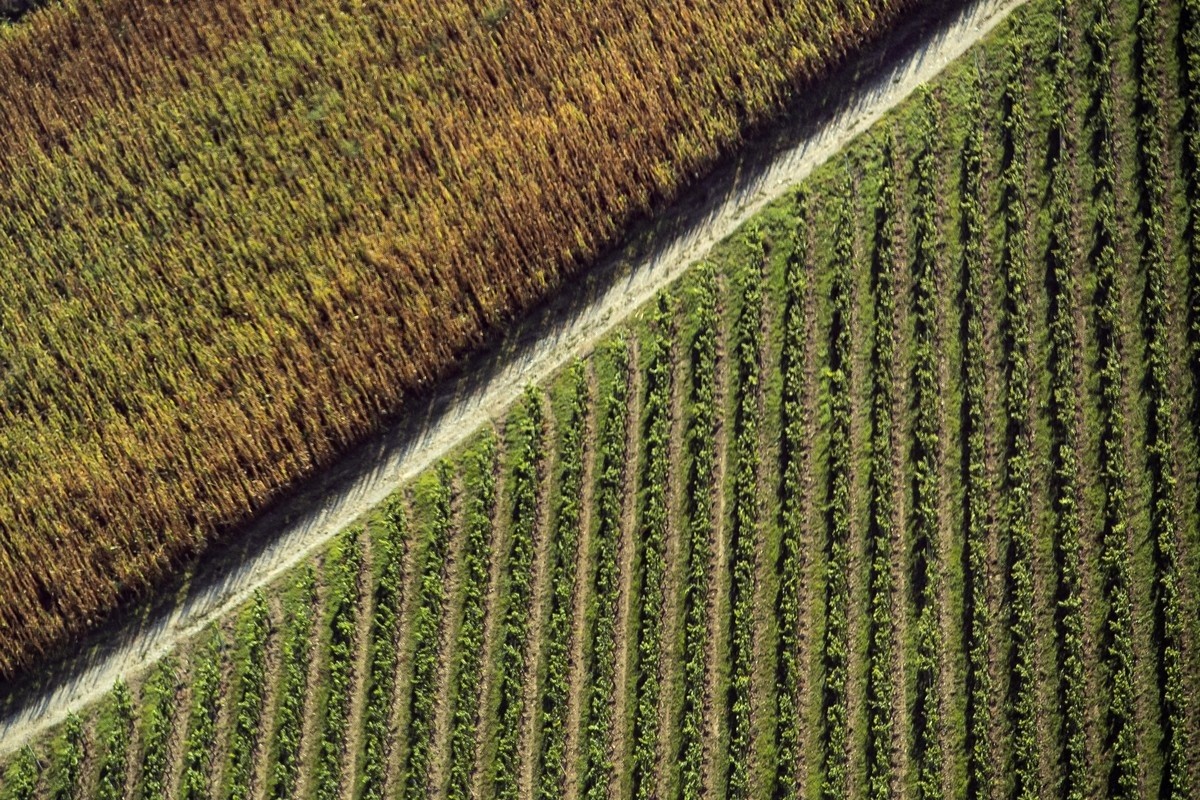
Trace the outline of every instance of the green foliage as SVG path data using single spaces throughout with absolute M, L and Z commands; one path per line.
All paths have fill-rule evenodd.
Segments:
M 291 589 L 292 597 L 285 604 L 285 617 L 288 621 L 282 644 L 282 675 L 280 680 L 278 722 L 275 735 L 276 751 L 271 780 L 273 800 L 286 800 L 295 796 L 300 764 L 299 760 L 305 710 L 308 696 L 307 683 L 308 667 L 312 654 L 311 639 L 315 622 L 314 610 L 317 602 L 315 571 L 310 563 L 300 573 Z
M 786 263 L 784 328 L 781 361 L 783 388 L 781 411 L 781 524 L 780 587 L 777 614 L 779 629 L 777 720 L 778 725 L 774 795 L 782 800 L 795 800 L 799 795 L 799 766 L 802 761 L 800 700 L 797 687 L 805 667 L 800 656 L 799 628 L 801 619 L 800 594 L 803 577 L 802 536 L 805 522 L 802 503 L 803 479 L 803 454 L 807 446 L 806 426 L 808 422 L 804 405 L 804 369 L 807 340 L 805 307 L 809 201 L 803 193 L 797 193 L 793 247 Z
M 87 739 L 85 728 L 81 720 L 75 713 L 68 715 L 65 725 L 63 747 L 55 754 L 58 768 L 56 779 L 52 788 L 52 797 L 56 800 L 82 800 L 82 791 L 83 769 L 86 757 Z
M 517 419 L 517 445 L 512 471 L 511 540 L 509 546 L 508 570 L 509 581 L 501 624 L 501 650 L 497 684 L 500 696 L 497 748 L 493 771 L 498 800 L 515 800 L 518 796 L 518 747 L 520 723 L 524 713 L 524 681 L 528 659 L 530 615 L 533 603 L 533 568 L 538 489 L 544 462 L 542 456 L 546 434 L 541 391 L 531 386 L 526 389 L 524 406 Z
M 895 697 L 893 653 L 892 540 L 895 531 L 894 498 L 896 479 L 893 458 L 893 436 L 895 307 L 893 298 L 895 261 L 896 191 L 894 142 L 889 128 L 885 130 L 880 177 L 879 199 L 875 214 L 874 291 L 875 315 L 872 365 L 871 432 L 871 459 L 869 467 L 869 633 L 867 689 L 867 800 L 890 800 L 893 769 L 891 756 L 893 731 L 892 719 Z
M 619 589 L 618 556 L 626 450 L 629 356 L 628 342 L 621 338 L 611 348 L 613 380 L 607 391 L 598 440 L 598 473 L 595 499 L 597 520 L 595 533 L 596 565 L 593 590 L 594 624 L 586 724 L 581 736 L 585 767 L 583 777 L 583 795 L 586 800 L 607 800 L 613 775 L 610 745 L 612 734 L 616 660 L 615 627 Z
M 211 796 L 210 771 L 212 764 L 212 752 L 217 732 L 217 719 L 222 705 L 221 676 L 225 644 L 221 631 L 212 631 L 206 644 L 195 653 L 190 718 L 185 744 L 181 790 L 181 796 L 186 800 L 203 800 Z
M 168 746 L 177 709 L 177 695 L 180 681 L 177 675 L 178 665 L 175 658 L 169 656 L 160 663 L 143 688 L 143 705 L 144 709 L 141 796 L 144 800 L 164 800 L 167 794 Z
M 558 497 L 555 510 L 551 572 L 550 616 L 545 636 L 546 676 L 541 707 L 542 735 L 541 765 L 537 788 L 538 797 L 544 800 L 557 800 L 565 791 L 569 653 L 573 614 L 573 600 L 577 577 L 584 469 L 584 438 L 586 430 L 588 399 L 586 369 L 583 362 L 577 362 L 570 368 L 571 404 L 563 432 L 559 464 Z
M 734 474 L 731 525 L 732 574 L 730 588 L 731 626 L 729 736 L 729 797 L 733 800 L 744 800 L 750 792 L 751 704 L 751 677 L 753 671 L 755 556 L 760 530 L 758 491 L 760 402 L 759 394 L 762 316 L 762 281 L 764 258 L 762 239 L 757 229 L 752 228 L 746 241 L 751 250 L 750 265 L 742 291 L 742 307 L 735 328 L 737 384 L 734 418 L 733 464 Z
M 431 516 L 424 532 L 418 574 L 417 600 L 412 625 L 413 654 L 410 686 L 407 764 L 404 773 L 404 797 L 413 800 L 426 797 L 431 793 L 430 774 L 432 759 L 432 742 L 438 670 L 438 648 L 443 615 L 445 610 L 445 570 L 453 524 L 451 503 L 453 474 L 449 464 L 443 460 L 437 466 L 437 479 L 433 484 L 430 497 Z
M 327 694 L 323 732 L 317 758 L 315 786 L 317 800 L 336 800 L 339 794 L 343 768 L 343 755 L 348 738 L 348 718 L 353 667 L 353 652 L 358 613 L 363 559 L 362 530 L 352 528 L 342 534 L 335 560 L 328 574 L 328 611 L 331 636 L 326 678 Z
M 243 649 L 244 666 L 238 680 L 233 725 L 231 733 L 227 784 L 230 800 L 245 800 L 250 796 L 254 757 L 259 742 L 266 690 L 266 647 L 271 625 L 266 597 L 261 590 L 256 590 L 250 607 L 244 614 L 238 635 L 238 643 Z
M 918 800 L 939 800 L 942 796 L 944 756 L 940 739 L 942 698 L 939 672 L 944 654 L 938 615 L 940 587 L 939 518 L 940 489 L 938 440 L 939 432 L 936 324 L 937 270 L 940 245 L 937 223 L 938 170 L 937 140 L 938 110 L 934 96 L 922 89 L 922 122 L 920 148 L 917 160 L 917 193 L 914 226 L 915 253 L 914 266 L 914 319 L 916 342 L 913 370 L 913 401 L 915 405 L 913 457 L 914 467 L 912 520 L 916 560 L 913 584 L 917 593 L 915 662 L 917 694 L 914 718 Z
M 1188 264 L 1190 340 L 1192 348 L 1192 370 L 1195 384 L 1200 386 L 1200 0 L 1182 0 L 1180 16 L 1180 38 L 1182 42 L 1181 68 L 1184 88 L 1183 161 L 1187 203 L 1187 217 L 1185 237 Z M 1200 435 L 1200 415 L 1193 415 L 1198 437 Z
M 1096 220 L 1093 235 L 1092 260 L 1097 282 L 1097 328 L 1101 418 L 1100 479 L 1104 492 L 1101 561 L 1107 609 L 1105 640 L 1108 685 L 1107 738 L 1112 742 L 1113 764 L 1107 781 L 1115 800 L 1132 800 L 1139 797 L 1139 757 L 1136 732 L 1133 635 L 1133 614 L 1130 595 L 1128 515 L 1126 490 L 1125 425 L 1124 405 L 1125 383 L 1121 346 L 1123 334 L 1120 275 L 1116 246 L 1117 226 L 1115 189 L 1114 122 L 1111 45 L 1113 33 L 1107 3 L 1099 3 L 1088 31 L 1093 66 L 1088 75 L 1095 114 L 1094 130 L 1095 182 L 1092 191 L 1095 198 Z
M 1009 581 L 1012 599 L 1010 625 L 1013 639 L 1012 718 L 1015 756 L 1014 773 L 1016 800 L 1033 800 L 1041 795 L 1038 764 L 1036 677 L 1036 642 L 1033 577 L 1034 544 L 1031 518 L 1029 388 L 1029 318 L 1027 292 L 1028 270 L 1025 199 L 1027 122 L 1025 113 L 1024 50 L 1022 41 L 1015 37 L 1010 47 L 1011 64 L 1004 91 L 1002 201 L 1004 232 L 1001 267 L 1005 283 L 1004 311 L 1007 384 L 1005 398 L 1008 449 L 1006 455 L 1004 520 L 1012 547 Z
M 716 276 L 710 264 L 699 267 L 694 299 L 696 332 L 690 344 L 692 382 L 688 404 L 687 446 L 691 462 L 687 480 L 687 538 L 688 558 L 685 582 L 683 666 L 684 703 L 680 751 L 682 800 L 699 800 L 702 794 L 703 733 L 709 674 L 713 668 L 707 656 L 709 595 L 712 583 L 714 471 L 717 459 L 715 437 L 715 389 L 718 328 Z
M 974 84 L 968 112 L 973 119 L 964 145 L 961 204 L 963 249 L 964 305 L 966 336 L 963 360 L 964 384 L 963 410 L 966 457 L 965 491 L 966 567 L 967 595 L 964 601 L 968 612 L 966 636 L 967 664 L 967 734 L 968 792 L 970 797 L 979 800 L 991 799 L 994 776 L 993 758 L 990 743 L 992 676 L 989 669 L 991 615 L 988 600 L 988 555 L 989 515 L 984 402 L 987 385 L 984 367 L 987 357 L 984 342 L 982 313 L 986 300 L 982 286 L 983 258 L 982 165 L 983 133 L 979 86 Z
M 375 587 L 373 616 L 371 621 L 367 695 L 364 710 L 363 752 L 364 758 L 360 787 L 362 800 L 383 800 L 391 735 L 389 725 L 394 703 L 394 691 L 398 652 L 397 634 L 400 610 L 404 595 L 403 576 L 404 555 L 409 545 L 409 532 L 404 506 L 399 497 L 392 497 L 384 510 L 382 527 L 373 556 L 380 564 L 380 577 Z
M 1051 453 L 1053 526 L 1060 567 L 1057 615 L 1063 726 L 1063 758 L 1066 767 L 1062 789 L 1063 800 L 1082 800 L 1087 793 L 1091 767 L 1087 762 L 1085 721 L 1087 708 L 1083 645 L 1084 627 L 1081 592 L 1081 530 L 1076 422 L 1079 411 L 1079 395 L 1074 368 L 1079 349 L 1074 324 L 1075 267 L 1078 256 L 1072 243 L 1072 194 L 1070 166 L 1074 144 L 1069 135 L 1067 116 L 1070 92 L 1066 44 L 1069 40 L 1068 22 L 1071 0 L 1059 0 L 1057 45 L 1052 53 L 1054 114 L 1051 133 L 1050 172 L 1050 229 L 1046 256 L 1049 267 L 1051 291 L 1050 328 L 1050 405 L 1053 440 Z
M 492 517 L 496 501 L 495 478 L 497 455 L 495 438 L 490 433 L 473 457 L 474 490 L 467 500 L 465 514 L 466 538 L 464 554 L 464 597 L 463 618 L 459 631 L 456 649 L 458 661 L 454 689 L 455 700 L 450 733 L 450 759 L 448 797 L 452 800 L 464 800 L 470 796 L 470 781 L 476 758 L 476 731 L 479 724 L 483 669 L 483 651 L 485 602 L 489 587 L 493 529 Z
M 129 688 L 123 681 L 119 681 L 113 689 L 113 698 L 112 717 L 102 743 L 102 752 L 97 789 L 97 800 L 123 800 L 125 793 L 126 763 L 133 725 L 133 702 Z
M 1183 616 L 1179 598 L 1175 508 L 1176 483 L 1174 464 L 1171 352 L 1169 342 L 1169 300 L 1167 286 L 1168 266 L 1164 249 L 1167 203 L 1164 170 L 1166 139 L 1162 92 L 1163 74 L 1161 46 L 1162 35 L 1159 0 L 1142 0 L 1137 25 L 1137 148 L 1141 194 L 1139 229 L 1141 240 L 1140 265 L 1146 276 L 1144 315 L 1147 343 L 1147 392 L 1149 396 L 1148 433 L 1148 464 L 1151 481 L 1151 536 L 1156 550 L 1155 600 L 1160 649 L 1159 658 L 1166 752 L 1164 797 L 1181 800 L 1191 797 L 1188 724 L 1190 703 L 1185 690 L 1182 658 Z
M 670 402 L 672 382 L 672 310 L 669 297 L 663 293 L 659 298 L 650 345 L 651 350 L 646 385 L 645 415 L 643 436 L 644 448 L 642 487 L 644 505 L 640 528 L 644 556 L 643 577 L 639 600 L 641 606 L 638 645 L 636 700 L 632 765 L 633 775 L 633 796 L 639 800 L 651 800 L 656 794 L 655 787 L 657 771 L 658 711 L 660 696 L 662 617 L 665 600 L 666 540 L 668 521 L 668 478 L 670 470 Z
M 41 769 L 41 765 L 33 749 L 26 745 L 20 751 L 12 763 L 0 779 L 0 786 L 6 800 L 34 800 L 37 794 L 37 790 Z
M 850 493 L 851 477 L 851 373 L 853 357 L 851 335 L 853 298 L 854 240 L 853 185 L 847 175 L 835 199 L 835 222 L 831 292 L 833 314 L 830 333 L 830 360 L 827 373 L 830 408 L 829 480 L 827 509 L 828 535 L 825 583 L 826 589 L 826 618 L 824 648 L 825 770 L 821 796 L 827 800 L 840 800 L 847 795 L 847 715 L 846 690 L 849 642 L 848 617 L 850 599 L 849 572 L 852 502 Z

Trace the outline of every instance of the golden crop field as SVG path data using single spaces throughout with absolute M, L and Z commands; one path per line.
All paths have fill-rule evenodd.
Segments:
M 796 3 L 775 1 L 469 2 L 252 0 L 102 0 L 49 6 L 0 31 L 0 194 L 0 605 L 0 676 L 11 673 L 143 590 L 404 409 L 403 405 L 610 245 L 627 226 L 699 175 L 746 130 L 866 38 L 885 28 L 908 0 Z

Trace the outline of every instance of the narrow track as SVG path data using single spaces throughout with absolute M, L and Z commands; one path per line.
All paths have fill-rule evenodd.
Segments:
M 936 0 L 910 17 L 878 46 L 852 60 L 803 101 L 804 114 L 798 109 L 688 192 L 686 199 L 665 211 L 613 257 L 534 314 L 489 355 L 467 365 L 461 378 L 412 408 L 400 425 L 355 451 L 205 561 L 184 590 L 162 592 L 165 599 L 152 609 L 137 609 L 87 642 L 80 654 L 29 679 L 0 688 L 0 757 L 5 756 L 108 692 L 118 679 L 135 677 L 167 653 L 248 599 L 255 588 L 272 583 L 330 541 L 336 534 L 449 451 L 481 425 L 502 415 L 529 382 L 541 381 L 572 358 L 590 351 L 596 342 L 767 203 L 776 199 L 991 30 L 1025 0 L 978 0 L 963 7 L 949 0 Z

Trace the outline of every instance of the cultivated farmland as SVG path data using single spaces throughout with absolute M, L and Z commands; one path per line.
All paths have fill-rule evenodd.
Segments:
M 117 603 L 159 584 L 221 532 L 229 532 L 405 411 L 405 401 L 449 374 L 644 217 L 695 179 L 791 96 L 893 21 L 912 0 L 871 0 L 837 5 L 782 2 L 566 4 L 353 0 L 345 2 L 102 0 L 54 4 L 0 31 L 0 264 L 0 584 L 0 676 L 6 676 L 103 618 Z
M 303 567 L 145 676 L 120 684 L 103 704 L 9 759 L 0 798 L 124 796 L 712 798 L 1192 798 L 1200 788 L 1200 324 L 1200 114 L 1200 7 L 1166 0 L 1033 0 L 992 36 L 720 246 L 593 353 L 525 394 L 503 420 L 479 432 Z

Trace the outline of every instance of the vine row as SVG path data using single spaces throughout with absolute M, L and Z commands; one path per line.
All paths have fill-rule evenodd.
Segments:
M 835 198 L 834 244 L 831 291 L 832 316 L 830 335 L 830 358 L 828 370 L 831 427 L 829 447 L 828 534 L 825 582 L 826 594 L 826 619 L 824 643 L 825 772 L 821 796 L 827 800 L 840 800 L 847 795 L 847 680 L 849 639 L 848 616 L 850 601 L 849 581 L 851 521 L 851 378 L 852 272 L 854 265 L 852 183 L 847 175 Z
M 374 591 L 374 605 L 369 637 L 368 686 L 364 710 L 363 735 L 364 762 L 360 785 L 363 800 L 383 800 L 388 770 L 388 756 L 391 750 L 390 718 L 393 712 L 398 654 L 398 634 L 400 613 L 405 594 L 403 566 L 409 543 L 409 529 L 406 511 L 400 497 L 392 497 L 385 507 L 381 529 L 373 554 L 380 564 L 380 576 Z
M 749 234 L 750 266 L 742 291 L 742 305 L 735 329 L 737 388 L 732 459 L 734 471 L 730 544 L 732 555 L 730 594 L 731 620 L 731 655 L 729 725 L 729 797 L 733 800 L 744 800 L 750 793 L 751 727 L 751 684 L 753 669 L 755 570 L 755 555 L 760 525 L 758 492 L 760 408 L 759 404 L 762 310 L 761 284 L 765 258 L 761 234 L 754 228 Z
M 273 800 L 286 800 L 295 796 L 299 774 L 304 715 L 307 703 L 307 682 L 308 668 L 312 653 L 311 639 L 315 622 L 314 610 L 317 604 L 316 575 L 311 563 L 303 569 L 291 590 L 291 596 L 285 603 L 285 617 L 288 621 L 282 644 L 282 675 L 280 679 L 278 721 L 275 736 L 275 753 L 271 778 Z
M 670 401 L 672 382 L 672 310 L 669 297 L 663 293 L 659 298 L 651 336 L 651 350 L 646 385 L 643 478 L 644 505 L 641 527 L 643 554 L 643 575 L 640 595 L 641 613 L 638 644 L 638 669 L 632 766 L 633 770 L 633 796 L 639 800 L 648 800 L 655 796 L 655 779 L 657 772 L 658 710 L 661 693 L 660 682 L 663 608 L 665 601 L 666 541 L 668 522 L 668 478 L 670 471 Z
M 684 800 L 699 800 L 703 794 L 704 731 L 708 681 L 713 665 L 709 663 L 707 646 L 709 635 L 708 619 L 714 528 L 713 514 L 714 476 L 717 461 L 716 444 L 716 374 L 718 327 L 716 276 L 711 265 L 700 266 L 694 293 L 694 315 L 696 330 L 690 344 L 691 381 L 686 439 L 690 462 L 687 480 L 687 571 L 685 581 L 683 667 L 684 700 L 680 747 L 681 768 L 680 797 Z
M 536 388 L 528 387 L 522 414 L 519 418 L 518 442 L 513 468 L 510 548 L 507 571 L 510 580 L 502 624 L 501 657 L 498 681 L 500 695 L 499 732 L 494 772 L 497 798 L 501 800 L 517 800 L 519 787 L 518 740 L 524 705 L 523 683 L 528 659 L 528 637 L 533 599 L 533 572 L 535 524 L 537 516 L 537 496 L 545 431 L 541 394 Z
M 597 563 L 594 578 L 594 625 L 587 723 L 582 735 L 585 764 L 583 787 L 585 800 L 607 800 L 614 775 L 610 747 L 612 737 L 616 658 L 615 626 L 619 588 L 618 553 L 623 487 L 623 472 L 626 459 L 626 437 L 628 396 L 629 344 L 622 338 L 612 346 L 611 355 L 614 377 L 608 393 L 599 435 L 599 469 L 596 493 L 596 541 Z
M 454 690 L 455 701 L 451 721 L 448 796 L 451 800 L 465 800 L 471 794 L 471 779 L 476 759 L 477 743 L 476 732 L 479 724 L 482 686 L 485 603 L 489 588 L 493 529 L 492 516 L 496 501 L 495 477 L 497 450 L 495 438 L 490 432 L 473 456 L 470 466 L 474 490 L 466 501 L 465 516 L 464 579 L 465 583 L 463 613 L 456 646 L 458 658 Z
M 894 497 L 896 480 L 893 456 L 894 355 L 895 322 L 894 289 L 896 214 L 895 144 L 888 128 L 882 150 L 879 197 L 875 215 L 874 286 L 875 319 L 872 362 L 871 433 L 871 458 L 869 466 L 869 629 L 867 689 L 867 796 L 869 800 L 890 800 L 893 778 L 892 751 L 894 702 L 892 541 L 894 534 Z
M 407 762 L 404 772 L 404 797 L 408 800 L 419 800 L 431 794 L 430 776 L 440 633 L 445 604 L 445 574 L 449 544 L 452 534 L 452 469 L 446 461 L 440 461 L 437 466 L 429 497 L 430 517 L 422 533 L 425 541 L 419 546 L 420 564 L 417 571 L 416 604 L 412 624 L 413 651 L 410 683 Z

